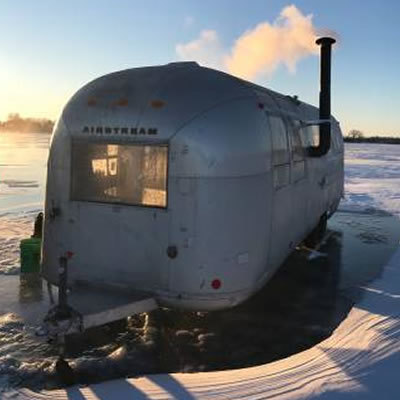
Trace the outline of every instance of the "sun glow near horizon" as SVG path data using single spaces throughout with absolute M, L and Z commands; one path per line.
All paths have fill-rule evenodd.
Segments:
M 0 70 L 0 121 L 6 121 L 10 113 L 17 113 L 24 117 L 57 119 L 64 105 L 72 93 L 59 92 L 56 88 L 51 88 L 45 80 L 32 79 L 26 75 L 19 75 L 17 76 L 8 70 L 6 73 Z

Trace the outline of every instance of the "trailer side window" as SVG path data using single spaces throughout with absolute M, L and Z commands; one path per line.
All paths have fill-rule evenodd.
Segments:
M 300 134 L 300 121 L 289 121 L 288 127 L 289 135 L 291 139 L 292 157 L 292 182 L 297 182 L 305 177 L 305 163 L 304 159 L 305 155 L 304 151 L 305 151 L 303 143 Z
M 274 186 L 277 189 L 288 185 L 290 180 L 290 164 L 288 140 L 285 124 L 280 116 L 269 115 L 269 122 L 271 131 L 272 143 L 272 160 L 273 164 Z
M 287 137 L 285 125 L 281 117 L 275 116 L 270 116 L 269 119 L 272 137 L 272 148 L 273 150 L 272 155 L 273 165 L 281 165 L 289 162 L 288 138 Z
M 76 140 L 72 142 L 71 200 L 75 200 L 157 207 L 167 207 L 167 169 L 168 149 L 166 145 L 142 145 L 132 144 L 126 145 L 88 142 Z
M 319 145 L 319 126 L 317 125 L 312 125 L 301 128 L 300 133 L 300 135 L 303 145 L 304 148 L 314 147 L 318 147 Z

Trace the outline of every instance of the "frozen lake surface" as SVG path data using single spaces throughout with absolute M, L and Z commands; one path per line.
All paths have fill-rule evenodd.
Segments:
M 167 311 L 161 315 L 139 316 L 126 323 L 122 322 L 93 330 L 79 340 L 72 340 L 69 347 L 69 357 L 77 372 L 78 381 L 84 383 L 147 373 L 181 371 L 198 371 L 236 368 L 262 364 L 283 358 L 311 347 L 328 337 L 348 314 L 354 302 L 359 300 L 360 287 L 379 275 L 397 246 L 400 235 L 400 168 L 395 166 L 400 160 L 400 146 L 390 145 L 346 144 L 346 199 L 341 203 L 340 210 L 330 221 L 331 236 L 320 250 L 323 256 L 310 260 L 306 251 L 297 251 L 291 256 L 277 274 L 257 296 L 236 309 L 208 314 Z M 32 331 L 47 309 L 48 300 L 40 281 L 26 277 L 21 280 L 18 274 L 18 250 L 19 240 L 30 235 L 34 216 L 42 205 L 48 135 L 29 135 L 24 139 L 13 133 L 12 138 L 0 137 L 0 172 L 0 296 L 0 371 L 3 391 L 10 387 L 27 386 L 35 389 L 56 387 L 60 385 L 51 367 L 57 355 L 52 347 L 37 340 Z M 26 154 L 17 159 L 11 155 L 21 147 Z
M 12 133 L 0 132 L 0 215 L 14 212 L 41 209 L 43 204 L 47 158 L 50 138 L 50 134 Z

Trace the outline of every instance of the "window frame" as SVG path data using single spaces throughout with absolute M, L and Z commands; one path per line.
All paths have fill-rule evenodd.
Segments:
M 275 191 L 291 186 L 291 171 L 292 167 L 291 162 L 291 147 L 290 140 L 287 129 L 286 124 L 285 116 L 279 112 L 275 111 L 266 111 L 266 115 L 268 120 L 268 125 L 270 134 L 271 154 L 271 162 L 273 181 L 273 187 Z M 272 123 L 271 118 L 275 118 L 280 121 L 283 129 L 282 130 L 285 136 L 286 148 L 286 152 L 287 160 L 284 162 L 277 162 L 274 159 L 274 137 L 273 139 L 274 132 Z M 280 174 L 284 169 L 287 176 L 287 181 L 282 182 L 277 179 L 278 174 Z
M 102 205 L 121 206 L 142 208 L 149 209 L 154 209 L 167 211 L 169 207 L 169 175 L 170 149 L 169 142 L 161 141 L 143 142 L 145 141 L 123 142 L 120 140 L 108 140 L 96 138 L 96 140 L 77 137 L 79 138 L 71 138 L 70 147 L 70 168 L 69 175 L 70 179 L 69 192 L 69 201 L 74 202 L 92 203 Z M 105 146 L 109 145 L 145 147 L 146 146 L 162 147 L 167 149 L 166 154 L 167 165 L 166 166 L 166 183 L 165 187 L 166 193 L 166 197 L 165 206 L 129 203 L 118 201 L 104 201 L 88 199 L 77 199 L 72 197 L 73 191 L 73 153 L 74 145 L 79 144 L 77 143 L 92 144 L 96 145 L 101 144 Z
M 272 166 L 276 167 L 282 165 L 290 164 L 290 154 L 291 156 L 290 140 L 287 129 L 285 119 L 282 115 L 269 113 L 267 116 L 270 120 L 268 121 L 271 134 L 271 148 L 272 152 L 271 154 L 272 162 Z M 274 160 L 274 154 L 276 151 L 274 144 L 274 134 L 275 132 L 273 128 L 271 119 L 274 118 L 280 122 L 282 126 L 286 145 L 286 149 L 283 150 L 286 156 L 285 162 L 283 162 Z
M 304 146 L 303 139 L 301 136 L 300 130 L 298 129 L 298 125 L 300 128 L 300 121 L 298 118 L 294 118 L 290 116 L 286 116 L 287 130 L 290 146 L 291 162 L 292 166 L 291 173 L 291 183 L 295 184 L 296 183 L 306 179 L 307 175 L 306 158 L 307 160 L 307 147 Z M 300 165 L 302 163 L 302 168 L 303 174 L 299 177 L 295 176 L 296 172 L 296 166 Z M 295 147 L 296 149 L 295 140 L 298 140 L 301 150 L 301 154 L 297 153 Z

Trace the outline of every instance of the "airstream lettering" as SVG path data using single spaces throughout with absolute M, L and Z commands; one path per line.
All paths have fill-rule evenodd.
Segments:
M 54 131 L 48 165 L 43 248 L 42 274 L 49 283 L 57 286 L 72 299 L 82 283 L 89 287 L 118 288 L 118 292 L 145 293 L 152 301 L 132 308 L 122 304 L 111 314 L 96 314 L 98 324 L 156 306 L 175 307 L 194 310 L 215 310 L 235 306 L 249 297 L 265 284 L 293 249 L 313 232 L 323 230 L 327 219 L 335 212 L 343 192 L 343 141 L 339 125 L 330 113 L 330 53 L 333 39 L 323 37 L 319 41 L 324 70 L 321 74 L 320 108 L 316 108 L 295 98 L 283 95 L 215 70 L 202 67 L 192 62 L 174 63 L 163 66 L 129 69 L 104 76 L 91 82 L 76 93 L 65 107 Z M 125 107 L 111 106 L 113 98 L 127 98 Z M 94 106 L 88 105 L 88 99 L 105 99 Z M 82 302 L 73 307 L 82 315 Z M 59 303 L 65 307 L 65 295 Z M 162 105 L 155 108 L 154 99 Z
M 84 126 L 81 133 L 102 134 L 112 134 L 119 135 L 117 134 L 146 135 L 157 135 L 158 133 L 157 128 L 151 128 L 139 127 L 141 128 L 133 127 L 120 127 L 98 126 Z

